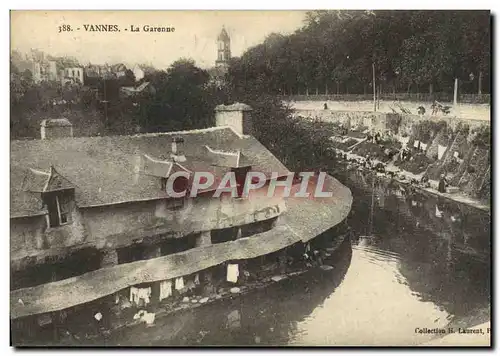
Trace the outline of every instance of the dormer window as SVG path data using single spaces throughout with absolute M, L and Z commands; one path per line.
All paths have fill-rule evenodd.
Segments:
M 235 174 L 236 181 L 237 185 L 237 196 L 238 198 L 242 198 L 243 194 L 244 186 L 246 178 L 247 175 L 251 168 L 251 167 L 247 166 L 247 167 L 232 168 L 232 170 Z
M 40 194 L 44 206 L 48 211 L 47 219 L 49 228 L 56 227 L 67 224 L 72 223 L 72 215 L 75 205 L 75 186 L 71 182 L 56 171 L 54 167 L 51 167 L 49 172 L 32 169 L 28 170 L 23 182 L 23 190 Z
M 68 190 L 55 191 L 42 193 L 42 199 L 48 211 L 48 215 L 49 227 L 56 227 L 68 224 L 72 222 L 72 216 L 71 212 L 73 211 L 74 203 L 74 189 L 66 189 Z

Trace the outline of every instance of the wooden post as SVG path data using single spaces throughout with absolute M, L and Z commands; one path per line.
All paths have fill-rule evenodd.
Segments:
M 309 96 L 309 91 L 307 85 L 306 88 L 306 96 Z
M 478 94 L 481 95 L 482 93 L 482 73 L 480 70 L 479 74 L 478 83 Z
M 199 237 L 197 237 L 196 242 L 196 247 L 201 247 L 210 246 L 211 244 L 211 236 L 210 231 L 204 231 L 202 232 L 201 232 Z
M 320 95 L 319 94 L 319 91 L 317 86 L 316 88 L 316 96 Z
M 457 101 L 458 97 L 458 78 L 455 78 L 454 91 L 454 100 L 453 104 L 456 105 L 457 105 L 458 99 Z
M 378 110 L 380 109 L 380 105 L 381 89 L 381 84 L 379 84 L 378 96 L 377 101 L 377 108 Z
M 337 95 L 339 95 L 339 82 L 337 81 L 336 85 L 337 83 Z
M 376 100 L 376 86 L 375 69 L 375 65 L 373 61 L 372 63 L 372 68 L 373 78 L 372 82 L 373 90 L 374 110 L 375 113 L 377 111 Z
M 328 95 L 328 85 L 326 82 L 325 87 L 325 95 Z

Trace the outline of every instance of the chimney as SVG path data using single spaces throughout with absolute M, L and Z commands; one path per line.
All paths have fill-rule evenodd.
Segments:
M 220 105 L 215 108 L 216 126 L 229 126 L 233 128 L 238 134 L 243 135 L 252 135 L 253 133 L 251 115 L 252 108 L 246 104 L 240 103 L 235 103 L 231 105 Z
M 173 137 L 172 140 L 172 150 L 171 157 L 174 161 L 179 162 L 184 162 L 186 161 L 186 157 L 185 157 L 183 148 L 184 144 L 184 139 L 181 137 Z
M 59 119 L 47 119 L 42 121 L 40 129 L 41 133 L 41 139 L 55 139 L 60 138 L 73 137 L 73 130 L 71 122 L 65 118 Z

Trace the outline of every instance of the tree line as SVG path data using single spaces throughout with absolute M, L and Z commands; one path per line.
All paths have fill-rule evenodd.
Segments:
M 279 148 L 296 146 L 298 136 L 306 139 L 307 132 L 298 132 L 290 111 L 281 101 L 280 95 L 309 91 L 353 93 L 371 92 L 372 70 L 375 66 L 376 83 L 385 91 L 452 91 L 454 78 L 459 78 L 465 83 L 470 80 L 471 91 L 477 91 L 478 77 L 482 76 L 484 93 L 489 90 L 490 62 L 490 12 L 480 11 L 339 11 L 308 11 L 303 27 L 290 35 L 271 34 L 263 43 L 249 49 L 240 57 L 232 59 L 223 86 L 217 86 L 207 71 L 197 67 L 193 60 L 181 58 L 166 69 L 148 73 L 142 81 L 150 83 L 151 89 L 130 97 L 120 96 L 120 87 L 134 85 L 135 79 L 131 70 L 121 79 L 96 79 L 94 84 L 86 78 L 85 87 L 72 86 L 58 88 L 46 83 L 34 84 L 29 71 L 20 72 L 11 64 L 11 132 L 13 137 L 36 137 L 41 119 L 60 115 L 68 117 L 75 127 L 93 127 L 96 131 L 81 133 L 87 135 L 123 134 L 194 129 L 214 126 L 214 110 L 216 105 L 243 102 L 252 106 L 257 138 L 276 153 Z M 45 104 L 53 99 L 63 97 L 71 104 L 62 107 Z M 90 116 L 95 122 L 82 124 L 77 121 Z M 290 157 L 295 156 L 297 152 L 290 152 Z
M 459 78 L 461 93 L 478 93 L 480 76 L 483 93 L 489 92 L 490 64 L 490 11 L 395 11 L 391 10 L 369 11 L 308 11 L 303 27 L 291 35 L 271 34 L 263 43 L 248 50 L 232 65 L 230 77 L 246 77 L 247 85 L 260 87 L 262 91 L 275 94 L 337 93 L 354 93 L 359 94 L 372 92 L 373 68 L 377 85 L 381 84 L 383 92 L 453 92 L 454 79 Z

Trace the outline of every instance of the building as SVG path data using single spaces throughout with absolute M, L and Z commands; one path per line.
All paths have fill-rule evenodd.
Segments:
M 61 72 L 62 76 L 61 79 L 61 83 L 63 86 L 68 83 L 71 83 L 83 85 L 84 83 L 84 69 L 80 67 L 76 67 L 72 68 L 66 68 L 62 71 Z
M 136 87 L 120 87 L 120 95 L 123 97 L 128 97 L 135 96 L 140 94 L 147 93 L 154 94 L 155 90 L 153 86 L 148 82 L 143 82 L 143 83 Z
M 57 70 L 56 61 L 52 60 L 47 60 L 44 55 L 36 52 L 34 52 L 31 57 L 27 56 L 24 58 L 20 58 L 18 57 L 13 59 L 13 62 L 20 72 L 24 72 L 25 70 L 29 70 L 32 74 L 33 79 L 35 83 L 39 83 L 43 81 L 58 81 L 59 78 Z
M 52 60 L 49 60 L 47 64 L 47 74 L 48 80 L 52 81 L 56 81 L 58 80 L 58 76 L 57 65 L 56 61 Z
M 84 74 L 89 78 L 103 78 L 110 79 L 114 77 L 110 66 L 106 64 L 102 65 L 98 65 L 88 64 L 84 69 Z
M 217 39 L 217 59 L 215 63 L 216 67 L 220 68 L 227 71 L 231 57 L 230 38 L 225 28 L 223 27 Z
M 247 275 L 239 269 L 254 267 L 260 271 L 263 256 L 280 256 L 280 266 L 287 267 L 282 257 L 288 248 L 304 249 L 319 235 L 342 222 L 350 211 L 352 199 L 350 190 L 331 177 L 326 177 L 325 190 L 333 192 L 333 197 L 324 201 L 312 199 L 289 200 L 278 194 L 266 195 L 272 177 L 281 179 L 289 177 L 290 171 L 251 135 L 251 126 L 238 120 L 251 121 L 251 108 L 241 104 L 218 108 L 215 121 L 224 126 L 190 131 L 107 137 L 73 137 L 66 121 L 58 121 L 58 125 L 44 124 L 43 140 L 11 141 L 11 208 L 10 212 L 11 284 L 10 301 L 13 345 L 20 345 L 42 329 L 57 328 L 62 322 L 69 327 L 82 317 L 91 325 L 96 320 L 114 318 L 115 302 L 125 298 L 134 312 L 146 307 L 150 310 L 178 296 L 189 295 L 191 286 L 196 286 L 208 300 L 216 287 L 224 283 L 235 283 Z M 216 178 L 213 185 L 207 184 L 196 197 L 172 198 L 166 194 L 167 177 L 180 172 L 201 172 L 212 172 Z M 241 194 L 241 182 L 250 170 L 265 173 L 266 184 L 249 199 Z M 226 172 L 235 172 L 238 197 L 223 194 L 213 198 L 214 187 Z M 190 179 L 175 180 L 174 189 L 178 192 L 193 186 Z
M 136 64 L 133 69 L 134 76 L 136 81 L 139 81 L 143 79 L 145 75 L 145 71 L 137 64 Z
M 215 67 L 208 69 L 208 72 L 210 76 L 210 83 L 219 87 L 224 85 L 225 80 L 225 76 L 228 70 L 231 57 L 230 38 L 224 26 L 217 38 L 217 58 L 215 62 Z
M 117 78 L 124 77 L 126 74 L 127 68 L 123 63 L 119 63 L 111 66 L 111 71 L 116 77 Z

